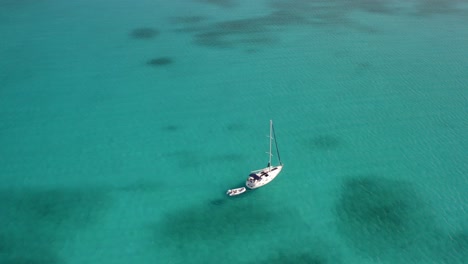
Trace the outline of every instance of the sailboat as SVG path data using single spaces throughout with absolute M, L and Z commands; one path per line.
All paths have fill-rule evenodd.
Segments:
M 269 155 L 269 159 L 268 163 L 266 167 L 262 169 L 251 171 L 251 172 L 246 182 L 246 186 L 250 189 L 255 189 L 263 186 L 269 183 L 276 178 L 281 171 L 283 167 L 280 157 L 277 143 L 272 120 L 270 120 L 270 124 L 269 147 L 269 152 L 267 152 Z M 274 141 L 277 154 L 278 158 L 278 165 L 272 165 L 272 142 Z

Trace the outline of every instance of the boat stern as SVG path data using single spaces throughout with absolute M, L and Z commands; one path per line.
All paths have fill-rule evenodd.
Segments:
M 255 173 L 251 173 L 246 181 L 246 187 L 250 189 L 254 189 L 260 187 L 259 184 L 260 180 L 261 182 L 261 177 L 259 176 Z

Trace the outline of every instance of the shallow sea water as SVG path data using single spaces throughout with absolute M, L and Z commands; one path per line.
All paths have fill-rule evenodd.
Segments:
M 468 116 L 468 47 L 468 1 L 347 1 L 279 0 L 249 1 L 232 0 L 156 1 L 22 1 L 0 0 L 0 263 L 382 263 L 468 263 Z M 224 196 L 225 189 L 241 186 L 250 171 L 267 165 L 268 119 L 274 120 L 284 170 L 270 185 L 234 198 Z

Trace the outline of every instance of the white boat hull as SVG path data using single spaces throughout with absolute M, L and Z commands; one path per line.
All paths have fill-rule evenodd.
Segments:
M 239 195 L 245 192 L 246 190 L 246 188 L 244 187 L 239 187 L 241 188 L 230 189 L 225 193 L 230 196 L 234 196 Z
M 246 186 L 250 189 L 255 189 L 263 186 L 269 183 L 274 180 L 281 171 L 283 167 L 283 165 L 279 165 L 277 166 L 267 167 L 263 169 L 252 172 L 246 182 Z

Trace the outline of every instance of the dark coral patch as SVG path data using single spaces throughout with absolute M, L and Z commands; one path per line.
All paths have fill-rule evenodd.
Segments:
M 253 49 L 252 48 L 244 50 L 245 53 L 249 54 L 253 54 L 258 52 L 258 50 L 257 49 Z
M 267 264 L 323 264 L 330 263 L 324 257 L 315 255 L 311 253 L 306 252 L 302 253 L 284 253 L 282 252 L 276 256 L 271 257 L 264 261 L 259 262 L 257 261 L 254 263 Z
M 216 206 L 220 206 L 225 204 L 227 200 L 225 199 L 213 199 L 215 200 L 211 200 L 210 203 L 212 205 Z
M 266 256 L 259 259 L 258 258 L 248 263 L 271 264 L 328 264 L 332 263 L 337 264 L 342 263 L 341 251 L 339 247 L 310 234 L 306 237 L 300 239 L 296 236 L 290 241 L 286 241 L 278 248 L 274 248 L 270 251 L 262 252 L 262 256 Z M 301 234 L 307 234 L 307 230 L 301 230 Z
M 407 182 L 386 179 L 375 175 L 366 175 L 345 180 L 340 197 L 337 203 L 336 211 L 338 230 L 354 249 L 368 256 L 391 260 L 395 262 L 403 262 L 413 258 L 432 258 L 423 252 L 434 252 L 438 250 L 435 246 L 438 242 L 439 238 L 432 218 L 424 204 L 416 194 L 411 185 Z M 411 250 L 417 244 L 418 250 Z
M 339 138 L 329 135 L 323 135 L 312 138 L 309 143 L 313 149 L 326 150 L 334 150 L 340 147 L 342 144 L 341 140 Z
M 173 63 L 173 60 L 171 58 L 167 57 L 158 57 L 160 58 L 155 58 L 148 61 L 147 64 L 147 65 L 154 66 L 165 66 Z
M 165 154 L 164 153 L 164 157 L 177 162 L 179 166 L 180 169 L 191 169 L 196 168 L 202 165 L 202 161 L 203 159 L 197 152 L 190 150 L 182 150 L 180 151 L 176 151 Z
M 59 247 L 63 243 L 63 239 L 71 235 L 78 230 L 92 224 L 98 217 L 107 204 L 107 198 L 101 191 L 93 190 L 63 189 L 36 189 L 22 190 L 0 189 L 0 211 L 2 215 L 0 219 L 0 226 L 5 228 L 0 230 L 0 263 L 28 263 L 37 264 L 48 263 L 52 264 L 63 263 L 59 256 Z
M 236 6 L 237 4 L 235 0 L 197 0 L 200 2 L 214 5 L 225 8 L 230 8 Z
M 365 0 L 349 1 L 343 0 L 321 1 L 291 0 L 266 1 L 271 9 L 271 14 L 264 14 L 207 23 L 203 25 L 194 26 L 198 21 L 198 17 L 193 18 L 196 23 L 178 23 L 186 27 L 177 29 L 177 31 L 191 33 L 195 44 L 217 48 L 234 48 L 239 47 L 245 50 L 254 45 L 256 49 L 279 42 L 283 37 L 281 33 L 289 28 L 299 26 L 304 28 L 311 27 L 321 27 L 356 31 L 368 34 L 374 34 L 382 32 L 377 25 L 360 21 L 352 13 L 359 12 L 382 15 L 405 16 L 411 14 L 425 16 L 439 14 L 467 15 L 468 10 L 458 5 L 459 0 L 439 1 L 418 0 L 414 4 L 403 7 L 395 1 L 377 1 Z M 196 0 L 221 7 L 233 7 L 238 4 L 233 0 Z
M 19 251 L 17 257 L 13 254 L 4 256 L 0 256 L 0 263 L 5 264 L 54 264 L 65 263 L 57 254 L 53 252 L 49 252 L 44 246 L 37 245 L 36 247 L 30 248 L 27 247 L 17 251 Z
M 408 194 L 403 191 L 408 188 L 399 189 L 399 184 L 391 181 L 380 179 L 376 177 L 365 177 L 363 178 L 351 179 L 345 182 L 341 196 L 338 205 L 337 211 L 340 223 L 352 226 L 349 231 L 363 233 L 371 233 L 376 236 L 395 236 L 404 232 L 410 223 L 412 215 L 411 210 L 415 207 L 412 203 L 412 199 Z
M 202 259 L 204 263 L 229 263 L 225 259 L 235 259 L 242 263 L 251 263 L 255 258 L 249 254 L 243 254 L 247 248 L 262 250 L 262 256 L 267 256 L 270 251 L 271 245 L 266 250 L 264 243 L 252 238 L 252 230 L 256 236 L 278 240 L 289 236 L 277 230 L 282 227 L 286 228 L 288 235 L 291 229 L 295 229 L 294 223 L 289 222 L 293 227 L 284 227 L 284 224 L 293 219 L 298 219 L 294 215 L 294 211 L 277 205 L 272 206 L 268 195 L 262 197 L 261 193 L 252 191 L 236 197 L 228 197 L 224 193 L 212 198 L 201 204 L 197 205 L 190 201 L 186 202 L 193 205 L 184 209 L 176 209 L 161 216 L 159 220 L 150 226 L 148 231 L 150 247 L 156 252 L 164 251 L 171 255 L 173 263 L 190 263 L 194 259 Z M 322 260 L 321 250 L 312 249 L 308 259 Z M 181 199 L 191 199 L 187 195 L 182 195 Z M 257 262 L 265 263 L 260 258 Z M 277 251 L 271 248 L 272 253 Z M 232 187 L 238 185 L 232 183 Z M 277 236 L 271 233 L 275 232 Z
M 247 199 L 236 199 L 236 202 L 231 203 L 227 203 L 222 199 L 216 199 L 211 201 L 205 206 L 189 208 L 171 213 L 166 215 L 163 221 L 154 226 L 153 231 L 156 239 L 166 241 L 166 246 L 176 251 L 193 248 L 200 244 L 207 242 L 228 243 L 230 239 L 241 236 L 249 237 L 250 230 L 255 229 L 258 234 L 266 231 L 270 229 L 275 221 L 279 221 L 280 216 L 273 217 L 276 213 L 268 210 L 260 200 L 254 205 Z
M 91 222 L 98 212 L 102 210 L 106 200 L 106 195 L 97 190 L 91 190 L 87 191 L 74 189 L 48 189 L 44 190 L 17 190 L 11 191 L 7 194 L 0 192 L 0 197 L 4 197 L 3 201 L 0 205 L 11 211 L 11 215 L 23 215 L 25 220 L 32 221 L 36 224 L 51 225 L 65 224 L 65 223 L 83 227 Z
M 150 39 L 156 37 L 159 33 L 159 31 L 155 29 L 151 28 L 138 28 L 131 31 L 130 34 L 131 37 L 137 39 Z
M 445 238 L 445 242 L 446 246 L 437 251 L 441 256 L 444 261 L 440 263 L 467 263 L 468 259 L 468 230 L 466 231 L 453 234 L 450 235 Z
M 372 67 L 371 63 L 367 62 L 359 62 L 361 63 L 357 63 L 356 66 L 359 69 L 368 69 Z
M 114 190 L 118 191 L 127 192 L 131 192 L 148 193 L 160 191 L 163 187 L 163 184 L 156 182 L 152 182 L 144 180 L 143 180 L 121 186 L 116 187 Z
M 245 124 L 241 123 L 231 123 L 226 126 L 227 130 L 232 131 L 240 131 L 245 130 L 247 129 Z
M 429 0 L 420 0 L 415 3 L 414 8 L 415 9 L 412 14 L 416 16 L 424 16 L 441 15 L 439 14 L 447 15 L 451 14 L 452 15 L 461 15 L 466 17 L 468 13 L 468 9 L 459 4 L 464 1 L 454 0 L 439 1 Z
M 180 128 L 179 126 L 175 125 L 165 125 L 167 126 L 163 126 L 162 129 L 163 131 L 172 132 L 178 131 Z
M 200 23 L 206 20 L 208 18 L 205 16 L 181 16 L 177 17 L 174 17 L 170 19 L 171 22 L 176 25 L 181 24 L 187 24 L 191 25 Z

